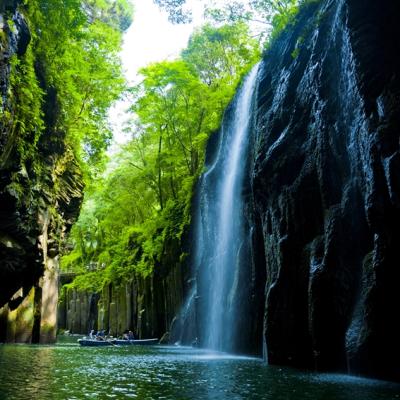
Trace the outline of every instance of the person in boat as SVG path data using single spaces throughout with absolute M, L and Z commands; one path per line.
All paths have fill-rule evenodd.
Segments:
M 128 335 L 128 340 L 133 340 L 135 339 L 134 336 L 133 332 L 130 330 L 129 329 L 128 333 L 127 337 Z
M 125 331 L 122 336 L 122 340 L 129 340 L 128 333 L 128 331 Z
M 96 339 L 99 340 L 105 340 L 105 331 L 103 330 L 101 330 L 97 332 Z
M 90 339 L 95 339 L 96 337 L 94 329 L 92 329 L 89 334 Z

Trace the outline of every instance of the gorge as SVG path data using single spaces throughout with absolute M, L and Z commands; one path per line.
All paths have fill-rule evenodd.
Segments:
M 242 354 L 264 356 L 270 365 L 282 365 L 320 371 L 335 371 L 400 382 L 400 332 L 395 319 L 400 306 L 399 275 L 396 252 L 400 222 L 399 130 L 400 126 L 399 29 L 400 4 L 393 1 L 322 0 L 304 2 L 294 22 L 273 39 L 259 64 L 241 84 L 234 99 L 225 111 L 221 128 L 208 138 L 204 172 L 197 182 L 191 204 L 191 224 L 166 244 L 153 272 L 146 277 L 134 272 L 129 282 L 110 281 L 97 293 L 72 287 L 66 289 L 59 305 L 59 327 L 79 334 L 102 327 L 115 334 L 134 326 L 140 337 L 169 335 L 169 341 L 190 344 L 195 341 L 202 347 Z M 56 126 L 57 116 L 49 112 L 45 115 L 46 127 L 35 156 L 44 165 L 41 176 L 20 168 L 14 132 L 5 122 L 1 124 L 0 193 L 1 208 L 0 249 L 0 341 L 45 341 L 54 339 L 57 268 L 60 239 L 77 218 L 83 191 L 82 174 Z M 29 30 L 13 1 L 0 7 L 0 14 L 11 13 L 16 29 L 5 28 L 4 18 L 0 19 L 1 29 L 9 38 L 0 37 L 0 85 L 2 116 L 14 109 L 16 100 L 10 98 L 10 55 L 23 56 L 29 43 Z M 57 111 L 57 95 L 42 81 L 42 90 L 47 90 L 45 110 Z M 42 192 L 35 191 L 35 179 L 46 183 Z M 18 328 L 25 318 L 29 327 Z

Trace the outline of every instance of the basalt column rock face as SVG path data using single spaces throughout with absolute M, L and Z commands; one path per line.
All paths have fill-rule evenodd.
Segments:
M 400 155 L 399 151 L 400 113 L 399 57 L 400 45 L 400 2 L 390 1 L 329 0 L 312 3 L 302 10 L 295 25 L 286 30 L 267 52 L 262 68 L 259 88 L 253 188 L 257 210 L 262 222 L 267 273 L 265 317 L 265 337 L 269 362 L 325 370 L 337 370 L 400 381 L 400 331 L 397 319 L 400 309 L 400 271 L 398 257 L 400 225 Z
M 66 329 L 71 333 L 79 333 L 86 334 L 93 330 L 104 329 L 109 335 L 118 336 L 131 329 L 137 337 L 144 338 L 154 337 L 159 338 L 169 336 L 169 328 L 172 320 L 177 313 L 182 302 L 183 280 L 181 264 L 172 267 L 145 277 L 139 275 L 135 276 L 129 281 L 118 284 L 112 283 L 105 285 L 100 293 L 90 293 L 69 288 L 65 288 L 60 302 L 58 327 L 62 329 Z
M 18 11 L 19 1 L 1 1 L 0 10 L 0 341 L 49 342 L 55 340 L 58 293 L 58 256 L 63 236 L 77 217 L 82 199 L 83 184 L 81 171 L 72 151 L 64 143 L 65 134 L 57 130 L 59 113 L 57 94 L 54 90 L 48 87 L 41 71 L 41 60 L 35 59 L 35 68 L 36 78 L 44 94 L 43 104 L 44 130 L 38 138 L 35 132 L 22 131 L 17 115 L 19 97 L 14 92 L 12 77 L 21 72 L 16 70 L 15 64 L 23 63 L 31 38 L 28 26 L 22 13 Z M 26 147 L 30 148 L 29 156 L 23 154 Z
M 191 243 L 185 231 L 184 239 L 176 238 L 171 238 L 166 242 L 161 260 L 155 267 L 153 272 L 145 276 L 139 273 L 133 273 L 129 280 L 119 281 L 115 280 L 105 285 L 99 293 L 94 293 L 69 287 L 63 287 L 59 307 L 59 314 L 58 327 L 74 333 L 86 334 L 92 330 L 103 329 L 112 336 L 119 336 L 131 329 L 138 338 L 159 338 L 166 342 L 170 336 L 175 338 L 174 342 L 178 340 L 171 331 L 177 320 L 176 316 L 180 310 L 192 272 L 188 260 L 181 254 L 187 254 Z M 64 273 L 61 277 L 61 284 L 65 284 L 74 278 Z M 193 341 L 193 338 L 187 340 Z

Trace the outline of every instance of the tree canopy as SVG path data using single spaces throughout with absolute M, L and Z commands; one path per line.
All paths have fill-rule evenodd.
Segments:
M 132 273 L 149 274 L 168 257 L 172 241 L 179 249 L 181 238 L 190 223 L 190 206 L 194 183 L 203 168 L 205 143 L 212 132 L 218 129 L 224 111 L 242 77 L 259 58 L 259 44 L 251 38 L 246 24 L 238 23 L 217 28 L 207 25 L 197 30 L 192 36 L 187 47 L 178 59 L 151 64 L 140 71 L 143 78 L 141 83 L 130 89 L 134 100 L 131 109 L 133 116 L 129 129 L 133 137 L 118 156 L 118 167 L 100 181 L 91 195 L 87 196 L 79 221 L 73 229 L 71 239 L 75 249 L 63 259 L 63 267 L 76 269 L 84 274 L 74 283 L 83 286 L 92 281 L 87 271 L 89 265 L 96 265 L 102 278 L 94 281 L 97 290 L 107 281 L 129 279 Z
M 189 23 L 192 19 L 192 15 L 190 11 L 184 8 L 186 0 L 153 0 L 153 2 L 168 13 L 170 22 L 175 23 Z
M 277 36 L 286 25 L 293 20 L 302 4 L 320 0 L 223 0 L 221 1 L 209 0 L 204 2 L 204 15 L 211 21 L 218 24 L 225 23 L 248 22 L 259 26 L 255 30 L 258 37 L 261 42 L 265 42 L 268 38 Z M 153 0 L 160 8 L 168 12 L 170 21 L 174 23 L 186 23 L 191 21 L 191 13 L 189 9 L 185 8 L 186 0 Z

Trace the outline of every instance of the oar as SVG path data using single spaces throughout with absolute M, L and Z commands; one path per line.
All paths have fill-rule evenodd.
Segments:
M 109 340 L 106 339 L 106 341 L 110 343 L 111 345 L 115 347 L 119 347 L 120 346 L 111 342 L 113 341 Z

